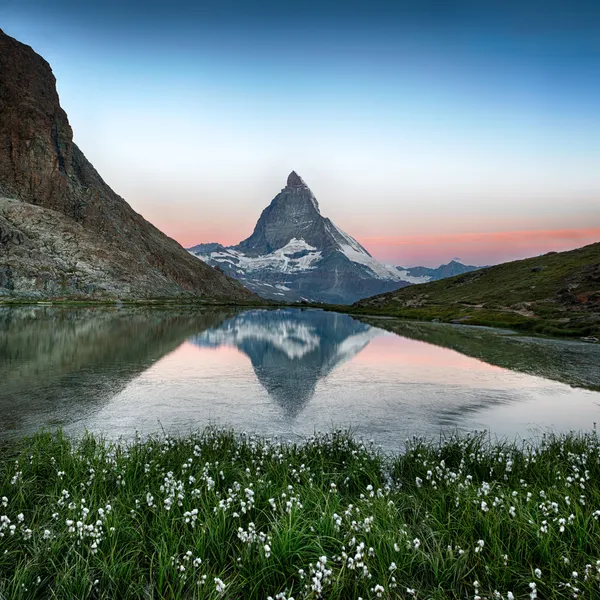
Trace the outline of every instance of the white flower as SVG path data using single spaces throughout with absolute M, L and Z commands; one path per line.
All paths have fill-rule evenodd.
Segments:
M 542 577 L 542 573 L 540 569 L 538 568 L 536 568 L 534 572 L 536 578 L 540 579 Z
M 417 549 L 420 547 L 421 543 L 419 538 L 415 538 L 413 541 L 413 546 L 416 550 Z
M 214 581 L 216 588 L 217 593 L 222 594 L 224 594 L 226 587 L 225 583 L 219 578 L 215 577 Z

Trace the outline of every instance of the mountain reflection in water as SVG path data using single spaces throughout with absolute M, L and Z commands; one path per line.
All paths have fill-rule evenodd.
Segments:
M 310 309 L 244 310 L 223 307 L 191 308 L 98 307 L 91 309 L 39 306 L 22 308 L 0 308 L 0 438 L 16 438 L 44 427 L 61 426 L 68 434 L 80 434 L 86 430 L 113 437 L 155 433 L 183 433 L 215 423 L 261 434 L 300 439 L 333 427 L 349 427 L 393 449 L 411 434 L 439 435 L 441 431 L 489 429 L 500 435 L 527 434 L 532 428 L 587 429 L 600 417 L 600 346 L 573 341 L 533 338 L 493 329 L 380 319 L 358 320 L 347 315 Z
M 296 416 L 314 395 L 317 382 L 329 375 L 334 368 L 350 359 L 367 346 L 373 338 L 385 332 L 342 314 L 308 310 L 285 309 L 281 310 L 257 310 L 244 312 L 228 320 L 215 329 L 210 329 L 190 339 L 196 346 L 213 348 L 225 345 L 235 347 L 249 357 L 257 377 L 269 394 L 291 418 Z

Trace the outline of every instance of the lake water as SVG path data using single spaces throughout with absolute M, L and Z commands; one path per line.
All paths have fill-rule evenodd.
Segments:
M 348 427 L 392 450 L 412 434 L 438 436 L 444 432 L 488 429 L 497 436 L 526 436 L 541 430 L 592 429 L 600 417 L 600 344 L 526 337 L 502 330 L 373 318 L 360 321 L 339 313 L 297 309 L 236 311 L 232 309 L 189 310 L 129 309 L 72 309 L 37 306 L 0 309 L 0 439 L 16 438 L 44 427 L 58 427 L 76 435 L 87 430 L 114 437 L 160 432 L 183 433 L 213 424 L 228 425 L 238 430 L 297 440 L 334 427 Z

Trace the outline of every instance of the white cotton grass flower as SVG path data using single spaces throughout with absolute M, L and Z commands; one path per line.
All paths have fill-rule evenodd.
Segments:
M 215 576 L 214 580 L 216 591 L 216 592 L 220 594 L 224 594 L 225 593 L 226 585 L 220 578 L 216 577 Z
M 534 571 L 535 576 L 537 579 L 541 579 L 542 575 L 542 573 L 540 569 L 538 568 L 537 567 Z
M 530 595 L 530 600 L 535 600 L 537 597 L 537 586 L 535 582 L 528 583 L 531 590 Z

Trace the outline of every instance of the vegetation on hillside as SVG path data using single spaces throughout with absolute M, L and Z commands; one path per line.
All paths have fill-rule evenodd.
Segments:
M 392 292 L 361 300 L 348 309 L 351 313 L 380 314 L 414 319 L 464 322 L 475 325 L 487 325 L 508 327 L 558 335 L 600 335 L 600 242 L 571 251 L 546 254 L 542 256 L 502 264 L 434 282 L 411 286 Z
M 372 446 L 340 432 L 313 438 L 301 446 L 211 430 L 184 438 L 165 438 L 114 444 L 89 436 L 75 443 L 58 434 L 40 434 L 22 443 L 21 452 L 0 462 L 0 597 L 15 599 L 159 598 L 342 599 L 354 598 L 513 599 L 598 597 L 600 586 L 600 440 L 595 433 L 543 437 L 534 444 L 492 443 L 485 434 L 445 440 L 440 445 L 412 439 L 399 457 L 384 457 Z

